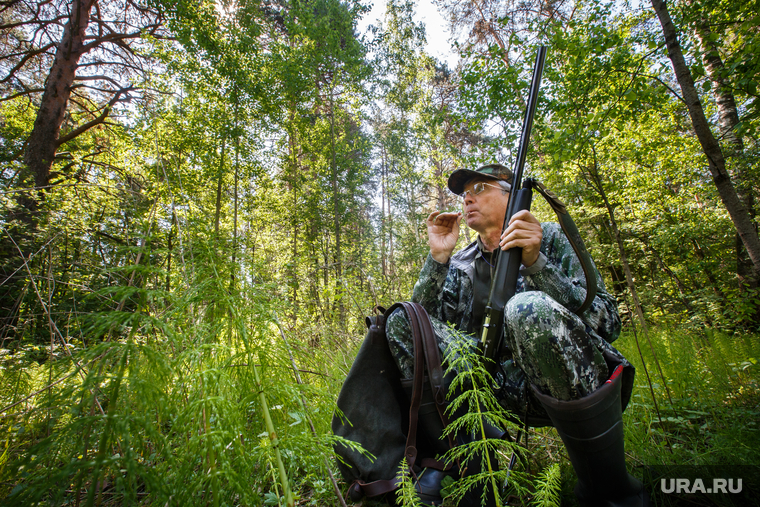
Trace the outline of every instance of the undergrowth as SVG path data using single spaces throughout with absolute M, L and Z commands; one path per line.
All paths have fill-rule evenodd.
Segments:
M 635 471 L 657 495 L 661 492 L 660 478 L 708 475 L 736 473 L 743 477 L 744 493 L 754 492 L 754 500 L 727 495 L 661 495 L 661 505 L 758 505 L 756 495 L 760 488 L 760 468 L 757 461 L 760 454 L 760 344 L 757 334 L 730 334 L 707 329 L 703 333 L 686 332 L 678 328 L 662 326 L 643 334 L 625 333 L 615 344 L 636 367 L 636 386 L 624 419 L 626 430 L 626 448 Z
M 332 465 L 330 421 L 335 398 L 347 368 L 350 344 L 333 338 L 314 348 L 305 334 L 277 326 L 276 309 L 261 290 L 233 298 L 211 279 L 202 288 L 169 294 L 136 289 L 129 294 L 133 309 L 102 312 L 86 316 L 83 337 L 69 337 L 66 330 L 55 330 L 50 350 L 37 351 L 41 361 L 30 361 L 27 353 L 4 353 L 0 373 L 0 497 L 6 505 L 284 505 L 285 487 L 292 487 L 300 505 L 332 505 L 337 497 L 329 480 Z M 267 431 L 261 393 L 265 396 L 275 433 Z M 278 449 L 289 483 L 282 482 L 278 467 Z M 150 302 L 161 298 L 161 311 Z
M 760 447 L 760 434 L 758 424 L 760 413 L 760 364 L 760 344 L 756 336 L 713 333 L 697 335 L 680 332 L 676 329 L 660 329 L 638 336 L 641 355 L 636 344 L 636 337 L 629 333 L 619 340 L 619 348 L 637 369 L 635 390 L 625 416 L 629 449 L 643 463 L 649 465 L 687 464 L 700 465 L 728 464 L 755 465 Z
M 38 350 L 33 361 L 28 354 L 3 352 L 0 376 L 0 497 L 6 505 L 286 505 L 275 451 L 278 447 L 297 505 L 338 505 L 329 474 L 335 474 L 330 424 L 336 397 L 362 337 L 315 325 L 277 328 L 277 309 L 260 293 L 249 293 L 233 299 L 220 289 L 214 305 L 200 299 L 198 290 L 168 294 L 133 292 L 134 309 L 89 315 L 81 325 L 90 335 L 68 336 L 66 329 L 55 331 L 50 349 Z M 626 332 L 615 344 L 636 367 L 636 387 L 624 417 L 629 468 L 637 476 L 687 465 L 755 465 L 760 451 L 759 341 L 756 335 L 686 332 L 677 328 L 659 327 L 645 335 Z M 513 487 L 501 493 L 504 504 L 573 505 L 574 473 L 554 429 L 531 429 L 528 444 L 510 480 Z M 484 415 L 498 423 L 501 416 L 480 388 L 462 398 L 477 415 L 461 420 L 472 431 Z M 491 487 L 503 484 L 511 447 L 488 446 L 500 464 L 498 475 L 478 477 Z M 258 391 L 264 392 L 276 435 L 268 434 Z M 479 370 L 466 369 L 470 385 L 485 385 Z M 157 298 L 170 302 L 160 312 L 150 303 Z M 261 378 L 261 390 L 254 377 L 254 365 Z M 748 476 L 744 488 L 757 487 Z M 337 477 L 343 496 L 347 486 Z

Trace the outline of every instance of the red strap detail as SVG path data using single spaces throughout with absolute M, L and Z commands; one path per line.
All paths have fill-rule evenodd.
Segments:
M 612 383 L 620 374 L 623 370 L 623 366 L 622 364 L 618 364 L 610 377 L 605 383 L 605 384 L 610 383 Z

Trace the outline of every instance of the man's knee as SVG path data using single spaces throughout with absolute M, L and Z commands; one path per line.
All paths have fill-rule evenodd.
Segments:
M 400 335 L 405 335 L 409 333 L 409 322 L 405 312 L 402 308 L 396 308 L 386 320 L 386 334 L 400 337 Z
M 566 400 L 577 398 L 593 391 L 598 384 L 598 379 L 606 379 L 606 365 L 601 355 L 587 335 L 584 322 L 545 293 L 536 291 L 519 294 L 512 298 L 505 309 L 506 335 L 516 361 L 531 382 L 556 398 Z
M 569 345 L 586 339 L 585 326 L 581 320 L 544 292 L 538 291 L 531 291 L 515 295 L 506 305 L 505 314 L 506 336 L 511 349 L 518 355 L 522 362 L 540 362 L 553 361 L 552 356 L 563 355 Z
M 396 308 L 387 319 L 385 325 L 386 338 L 392 355 L 403 377 L 410 378 L 413 376 L 414 366 L 414 346 L 408 318 L 405 312 L 402 308 Z
M 568 311 L 546 293 L 539 291 L 529 291 L 517 294 L 510 299 L 505 308 L 505 321 L 509 332 L 520 331 L 522 335 L 533 326 L 538 326 L 545 329 L 558 319 L 564 320 Z
M 548 300 L 552 300 L 550 296 L 544 292 L 540 291 L 526 291 L 514 295 L 508 302 L 505 309 L 511 311 L 521 312 L 533 309 L 533 308 L 540 309 L 549 304 Z

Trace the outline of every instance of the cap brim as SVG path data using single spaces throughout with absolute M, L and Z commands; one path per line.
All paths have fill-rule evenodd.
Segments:
M 465 185 L 472 179 L 476 177 L 486 179 L 498 181 L 501 178 L 479 172 L 467 169 L 458 169 L 451 174 L 448 179 L 448 187 L 450 191 L 457 195 L 463 194 Z

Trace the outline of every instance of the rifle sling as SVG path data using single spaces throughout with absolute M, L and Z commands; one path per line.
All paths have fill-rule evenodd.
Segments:
M 547 189 L 542 183 L 536 180 L 531 180 L 531 185 L 540 194 L 544 197 L 557 216 L 558 222 L 569 241 L 579 260 L 583 269 L 586 281 L 586 298 L 580 307 L 573 312 L 579 316 L 590 307 L 597 292 L 598 286 L 594 266 L 590 256 L 581 237 L 577 227 L 567 211 L 566 205 L 552 192 Z

